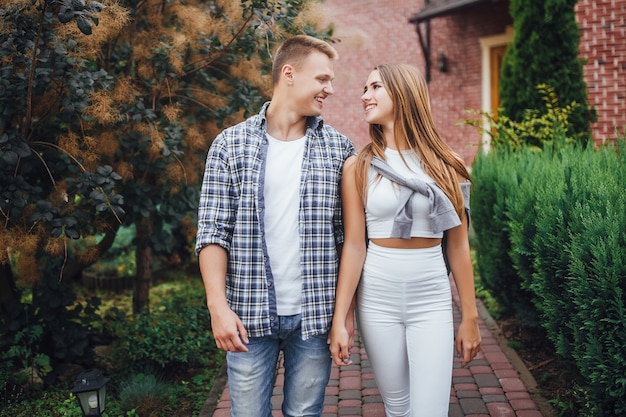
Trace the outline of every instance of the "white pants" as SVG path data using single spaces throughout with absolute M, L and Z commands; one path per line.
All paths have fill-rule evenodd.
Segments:
M 423 249 L 395 249 L 380 247 L 370 241 L 358 293 L 358 316 L 359 330 L 372 367 L 377 385 L 383 398 L 387 417 L 448 417 L 454 348 L 454 335 L 451 290 L 440 246 Z

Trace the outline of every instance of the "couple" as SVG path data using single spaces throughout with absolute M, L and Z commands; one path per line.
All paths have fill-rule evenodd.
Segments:
M 461 159 L 442 141 L 433 124 L 426 84 L 416 68 L 406 65 L 380 65 L 371 72 L 361 95 L 371 141 L 357 156 L 350 140 L 320 119 L 325 100 L 333 93 L 333 63 L 338 53 L 326 42 L 304 35 L 288 39 L 276 51 L 272 68 L 273 96 L 257 115 L 220 133 L 209 149 L 198 211 L 197 251 L 216 345 L 227 352 L 228 381 L 234 417 L 271 417 L 271 399 L 279 353 L 283 350 L 285 374 L 283 416 L 321 416 L 332 360 L 339 366 L 349 365 L 356 313 L 361 333 L 388 416 L 447 417 L 454 348 L 465 366 L 481 348 L 468 239 L 469 175 Z M 463 316 L 455 341 L 449 280 L 440 242 L 446 233 L 446 253 L 461 299 Z

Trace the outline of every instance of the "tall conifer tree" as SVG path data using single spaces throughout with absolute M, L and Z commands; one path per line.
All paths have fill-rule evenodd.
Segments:
M 502 69 L 502 79 L 500 87 L 501 104 L 505 115 L 516 121 L 522 120 L 526 109 L 545 110 L 545 105 L 536 87 L 542 83 L 553 87 L 561 105 L 565 106 L 575 101 L 578 105 L 570 116 L 570 136 L 575 136 L 585 143 L 590 140 L 590 123 L 595 121 L 595 111 L 589 107 L 587 96 L 587 88 L 583 78 L 582 61 L 579 55 L 579 29 L 576 21 L 574 8 L 578 0 L 511 0 L 510 9 L 514 22 L 515 37 L 505 57 Z

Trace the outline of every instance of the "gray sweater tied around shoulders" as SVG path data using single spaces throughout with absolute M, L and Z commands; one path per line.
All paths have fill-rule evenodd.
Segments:
M 429 203 L 429 219 L 433 233 L 439 233 L 461 225 L 461 221 L 452 203 L 438 185 L 433 182 L 426 182 L 417 178 L 405 178 L 392 169 L 384 160 L 374 156 L 370 164 L 379 174 L 400 186 L 400 199 L 402 203 L 396 213 L 390 238 L 410 239 L 413 216 L 411 197 L 417 192 L 428 197 Z M 463 196 L 465 209 L 469 220 L 469 212 L 470 182 L 459 183 Z

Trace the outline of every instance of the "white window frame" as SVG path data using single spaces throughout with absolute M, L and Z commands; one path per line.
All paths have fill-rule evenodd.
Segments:
M 482 86 L 481 90 L 482 96 L 482 110 L 487 113 L 491 113 L 491 70 L 490 53 L 492 48 L 504 45 L 510 45 L 513 41 L 514 35 L 512 26 L 507 26 L 504 33 L 498 35 L 479 38 L 481 49 L 481 80 Z M 484 132 L 482 140 L 482 146 L 483 152 L 488 152 L 490 148 L 490 136 Z M 484 123 L 485 131 L 489 131 L 488 120 L 484 119 Z

